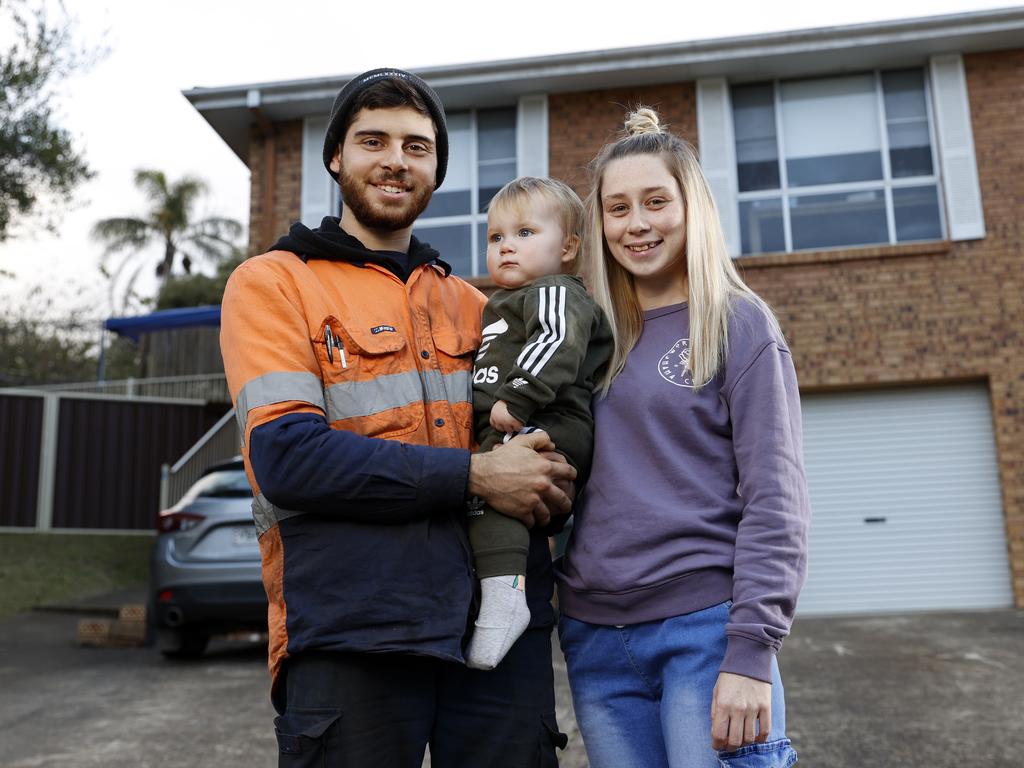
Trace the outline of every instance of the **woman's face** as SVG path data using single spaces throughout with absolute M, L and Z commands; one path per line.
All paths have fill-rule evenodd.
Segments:
M 685 215 L 683 196 L 679 186 L 661 158 L 656 155 L 636 155 L 612 160 L 603 171 L 601 199 L 604 235 L 610 252 L 616 261 L 633 276 L 641 308 L 648 309 L 686 300 Z

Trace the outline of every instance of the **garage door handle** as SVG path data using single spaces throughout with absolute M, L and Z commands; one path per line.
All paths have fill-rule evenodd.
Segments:
M 888 519 L 885 517 L 864 517 L 864 522 L 868 524 L 879 523 L 885 523 Z

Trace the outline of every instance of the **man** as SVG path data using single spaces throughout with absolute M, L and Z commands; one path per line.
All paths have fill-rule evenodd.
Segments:
M 269 252 L 247 261 L 234 272 L 223 297 L 221 342 L 227 376 L 243 433 L 243 454 L 252 487 L 269 609 L 272 698 L 280 715 L 275 719 L 281 766 L 419 766 L 428 742 L 434 767 L 556 765 L 553 743 L 565 744 L 554 721 L 550 644 L 552 580 L 543 524 L 569 509 L 565 488 L 575 475 L 543 434 L 520 436 L 492 453 L 470 455 L 472 358 L 480 338 L 481 294 L 453 275 L 434 249 L 412 237 L 412 225 L 444 178 L 449 148 L 443 108 L 434 90 L 411 73 L 385 68 L 361 74 L 343 87 L 334 104 L 324 144 L 324 165 L 341 186 L 345 206 L 340 220 L 328 216 L 316 230 L 297 224 Z M 471 615 L 474 581 L 464 526 L 465 506 L 482 502 L 534 526 L 528 583 L 531 627 L 494 672 L 471 671 L 463 666 L 462 647 Z

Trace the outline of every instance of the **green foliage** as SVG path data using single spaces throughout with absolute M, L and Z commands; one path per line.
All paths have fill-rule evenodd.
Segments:
M 68 317 L 59 322 L 39 319 L 32 314 L 32 308 L 42 296 L 42 289 L 38 287 L 31 291 L 22 307 L 7 305 L 0 311 L 0 386 L 17 386 L 90 380 L 95 378 L 97 361 L 96 352 L 99 335 L 99 323 L 87 321 L 82 310 L 72 310 Z
M 153 537 L 137 535 L 96 535 L 41 533 L 0 533 L 0 580 L 5 586 L 0 592 L 0 618 L 49 602 L 77 598 L 145 584 L 147 580 L 149 553 L 153 545 Z
M 78 151 L 68 131 L 60 127 L 53 107 L 59 84 L 72 72 L 86 65 L 88 56 L 75 48 L 72 38 L 73 23 L 59 5 L 59 17 L 55 22 L 48 17 L 45 7 L 30 8 L 25 0 L 0 0 L 0 24 L 14 32 L 10 46 L 0 50 L 0 243 L 8 238 L 15 221 L 39 212 L 45 202 L 68 202 L 76 186 L 93 175 L 82 153 Z M 50 214 L 42 214 L 44 225 L 53 230 L 61 212 L 61 205 L 46 205 Z
M 106 218 L 93 225 L 93 238 L 106 246 L 101 269 L 110 280 L 112 288 L 122 285 L 122 307 L 131 305 L 136 298 L 133 286 L 144 265 L 148 246 L 159 245 L 163 255 L 156 261 L 156 274 L 161 277 L 161 295 L 171 281 L 173 272 L 179 261 L 186 275 L 190 275 L 192 264 L 199 260 L 217 264 L 233 256 L 237 249 L 236 242 L 244 231 L 242 225 L 233 219 L 221 217 L 196 218 L 195 209 L 197 201 L 208 191 L 205 182 L 189 175 L 172 182 L 160 170 L 140 169 L 135 172 L 135 185 L 149 201 L 148 209 L 143 216 Z M 188 292 L 204 294 L 212 287 L 199 280 L 195 285 L 181 289 Z M 111 268 L 110 259 L 117 254 L 121 255 L 119 262 Z
M 243 260 L 242 254 L 237 250 L 233 255 L 218 264 L 216 275 L 212 277 L 202 274 L 171 277 L 161 288 L 156 299 L 156 310 L 213 305 L 217 305 L 221 303 L 226 283 L 231 273 Z
M 130 339 L 109 333 L 104 362 L 104 379 L 108 381 L 117 381 L 141 376 L 142 368 L 142 357 L 139 345 Z M 96 368 L 90 378 L 94 378 Z
M 35 286 L 18 302 L 8 302 L 0 307 L 0 386 L 26 386 L 88 381 L 95 380 L 98 371 L 102 318 L 95 315 L 96 309 L 83 288 L 67 286 L 56 294 L 42 286 Z M 108 345 L 105 354 L 105 379 L 110 380 L 138 377 L 142 368 L 140 349 L 129 339 L 107 333 Z M 53 314 L 53 307 L 60 307 L 60 314 Z

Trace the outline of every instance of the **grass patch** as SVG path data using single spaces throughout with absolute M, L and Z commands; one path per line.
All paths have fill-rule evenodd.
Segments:
M 81 597 L 144 584 L 148 581 L 148 562 L 153 540 L 151 536 L 41 533 L 0 533 L 0 618 L 29 609 L 38 604 Z

